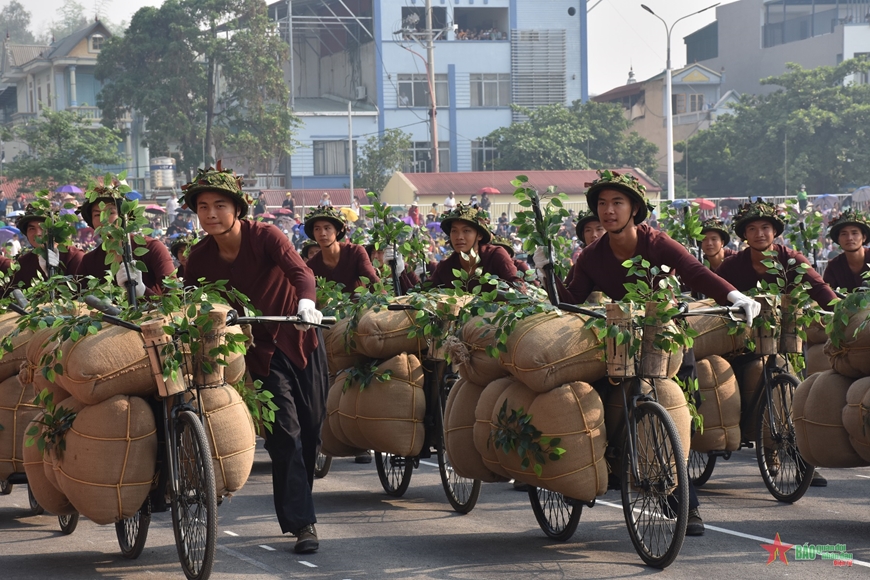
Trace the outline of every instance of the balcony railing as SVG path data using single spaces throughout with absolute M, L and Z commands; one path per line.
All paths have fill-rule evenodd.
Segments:
M 13 125 L 19 125 L 28 123 L 37 119 L 38 115 L 37 113 L 21 112 L 16 112 L 11 115 Z

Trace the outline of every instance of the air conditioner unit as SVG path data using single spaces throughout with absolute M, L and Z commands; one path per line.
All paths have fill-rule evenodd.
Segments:
M 365 100 L 367 93 L 365 86 L 358 86 L 354 88 L 354 96 L 355 100 Z

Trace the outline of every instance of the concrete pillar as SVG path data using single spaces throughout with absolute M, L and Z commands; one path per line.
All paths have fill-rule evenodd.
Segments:
M 78 106 L 77 102 L 76 85 L 76 65 L 69 65 L 70 83 L 70 106 L 74 107 Z

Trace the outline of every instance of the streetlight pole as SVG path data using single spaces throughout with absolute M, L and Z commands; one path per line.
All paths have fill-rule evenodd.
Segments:
M 671 55 L 671 33 L 675 25 L 682 20 L 715 7 L 721 3 L 717 3 L 679 18 L 669 27 L 666 21 L 659 16 L 650 8 L 647 5 L 641 4 L 642 8 L 660 20 L 665 25 L 667 44 L 665 105 L 666 121 L 667 174 L 668 201 L 673 201 L 675 197 L 674 159 L 673 148 L 673 115 L 672 92 Z

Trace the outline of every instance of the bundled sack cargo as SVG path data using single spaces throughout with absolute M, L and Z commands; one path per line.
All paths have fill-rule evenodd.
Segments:
M 474 444 L 475 408 L 485 388 L 461 378 L 452 387 L 445 407 L 444 442 L 446 453 L 454 470 L 463 477 L 489 482 L 505 481 L 509 478 L 492 472 L 486 465 Z
M 497 413 L 496 403 L 500 400 L 503 393 L 510 387 L 516 385 L 525 388 L 519 381 L 509 376 L 494 380 L 484 388 L 479 397 L 475 410 L 475 421 L 472 432 L 474 447 L 480 455 L 484 465 L 489 471 L 506 479 L 513 478 L 500 464 L 495 451 L 495 445 L 490 441 L 492 416 Z
M 417 312 L 413 310 L 404 310 L 394 311 L 390 310 L 384 305 L 378 310 L 372 309 L 365 312 L 360 317 L 356 332 L 355 341 L 358 352 L 370 358 L 379 360 L 392 358 L 403 353 L 411 353 L 418 354 L 427 351 L 427 341 L 422 336 L 408 337 L 409 332 L 415 328 L 414 321 Z
M 828 357 L 825 353 L 825 343 L 819 344 L 808 344 L 805 357 L 806 365 L 806 372 L 808 376 L 820 372 L 828 370 L 832 370 L 831 364 Z
M 824 352 L 828 355 L 832 369 L 842 375 L 856 379 L 870 375 L 870 336 L 870 324 L 858 331 L 861 326 L 870 315 L 870 309 L 862 309 L 851 315 L 848 323 L 843 331 L 844 338 L 841 344 L 836 348 L 829 340 L 825 345 Z
M 390 378 L 382 382 L 374 379 L 360 391 L 360 384 L 354 381 L 342 394 L 339 403 L 340 424 L 343 434 L 353 446 L 409 458 L 418 455 L 422 449 L 425 437 L 424 422 L 426 403 L 423 387 L 423 371 L 421 363 L 415 355 L 403 353 L 377 364 L 376 372 L 380 374 L 391 371 Z
M 50 327 L 35 332 L 25 348 L 25 361 L 20 366 L 18 377 L 22 385 L 31 386 L 35 397 L 45 389 L 54 395 L 53 399 L 55 403 L 69 396 L 66 392 L 55 383 L 48 380 L 43 373 L 44 367 L 41 361 L 43 355 L 55 349 L 58 344 L 58 340 L 51 340 L 59 330 Z
M 509 374 L 498 358 L 490 357 L 485 348 L 496 345 L 495 327 L 484 322 L 483 317 L 477 316 L 472 318 L 462 327 L 460 335 L 464 351 L 452 355 L 452 361 L 457 364 L 459 375 L 477 385 L 486 385 L 495 380 Z
M 335 325 L 328 329 L 323 329 L 323 334 L 327 356 L 328 369 L 329 375 L 337 375 L 340 371 L 354 366 L 363 361 L 366 357 L 358 352 L 351 346 L 348 334 L 349 317 L 338 321 Z
M 792 411 L 797 447 L 803 459 L 813 466 L 838 468 L 864 466 L 870 464 L 857 453 L 850 442 L 850 436 L 843 423 L 843 410 L 847 405 L 847 393 L 853 382 L 850 378 L 839 374 L 834 371 L 826 371 L 811 376 L 800 384 L 794 394 Z
M 504 368 L 512 375 L 537 392 L 545 392 L 571 382 L 593 382 L 605 377 L 604 350 L 600 348 L 601 343 L 592 328 L 586 325 L 588 316 L 570 313 L 547 312 L 519 319 L 507 340 L 507 352 L 500 352 L 500 360 Z
M 865 377 L 852 383 L 847 392 L 846 405 L 842 411 L 843 424 L 849 435 L 850 442 L 857 453 L 866 461 L 870 461 L 870 377 Z
M 156 422 L 152 411 L 147 402 L 136 396 L 116 395 L 101 403 L 85 407 L 79 412 L 65 436 L 66 448 L 55 464 L 58 485 L 79 512 L 98 524 L 110 524 L 135 515 L 148 495 L 155 472 L 157 445 Z
M 713 355 L 728 356 L 744 352 L 747 334 L 744 324 L 740 326 L 735 334 L 729 334 L 728 319 L 717 316 L 690 316 L 685 318 L 689 327 L 699 333 L 694 339 L 694 352 L 697 361 Z M 708 308 L 718 306 L 715 300 L 707 299 L 690 303 L 689 307 L 690 311 L 699 308 Z
M 491 421 L 491 429 L 497 429 L 498 417 L 503 401 L 507 402 L 507 413 L 522 407 L 526 415 L 531 415 L 530 423 L 542 433 L 542 437 L 560 438 L 559 446 L 567 451 L 556 461 L 547 458 L 543 465 L 540 477 L 536 475 L 531 465 L 524 471 L 521 466 L 522 458 L 514 449 L 507 454 L 497 445 L 495 451 L 501 465 L 514 478 L 534 486 L 548 489 L 574 499 L 590 501 L 607 490 L 607 468 L 604 458 L 607 441 L 604 422 L 604 407 L 598 394 L 588 383 L 574 382 L 551 390 L 545 393 L 538 393 L 514 385 L 506 390 L 498 400 Z
M 0 481 L 6 480 L 12 473 L 24 473 L 24 450 L 25 434 L 29 424 L 35 417 L 41 413 L 41 409 L 33 403 L 33 397 L 29 387 L 21 384 L 16 375 L 0 382 L 0 424 L 2 428 L 0 432 Z
M 335 457 L 354 456 L 365 450 L 353 446 L 342 430 L 339 408 L 344 388 L 346 374 L 341 373 L 332 383 L 329 389 L 326 402 L 327 416 L 323 423 L 321 432 L 322 446 L 321 450 L 324 454 Z
M 741 434 L 740 430 L 741 408 L 740 393 L 736 378 L 730 364 L 719 355 L 711 355 L 696 364 L 699 389 L 703 401 L 697 410 L 703 417 L 703 434 L 699 429 L 692 438 L 691 447 L 694 451 L 703 452 L 718 450 L 735 451 L 740 448 Z
M 0 316 L 0 341 L 10 338 L 12 351 L 8 353 L 4 348 L 0 348 L 0 382 L 14 375 L 19 375 L 21 364 L 27 361 L 26 350 L 30 340 L 34 333 L 29 329 L 19 330 L 17 326 L 20 316 L 14 313 L 8 313 Z
M 202 409 L 203 421 L 212 456 L 218 497 L 227 496 L 241 489 L 248 479 L 253 465 L 256 443 L 256 435 L 251 415 L 245 403 L 236 389 L 228 385 L 198 389 L 198 403 Z

